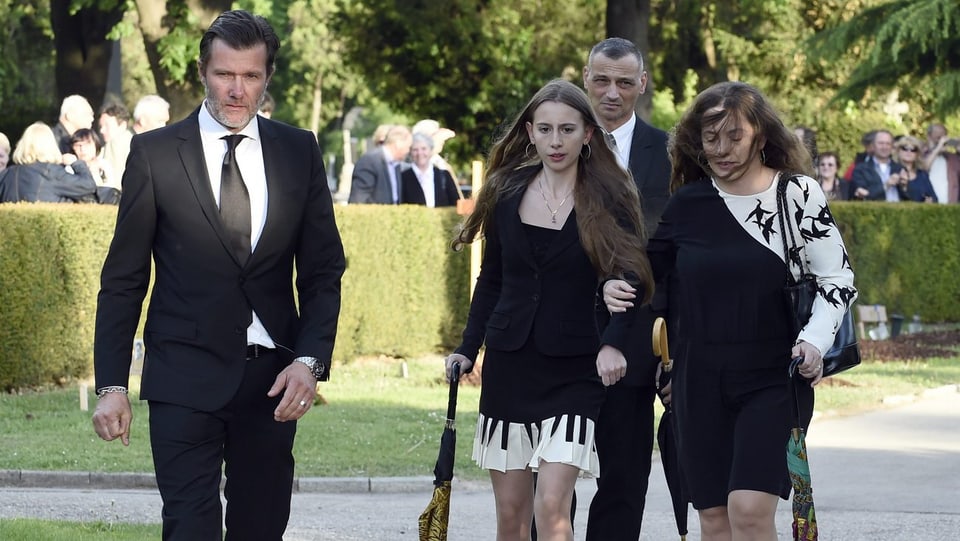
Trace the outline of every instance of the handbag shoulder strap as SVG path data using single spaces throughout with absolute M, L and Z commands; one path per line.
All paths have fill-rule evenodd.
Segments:
M 799 175 L 781 173 L 777 188 L 777 207 L 784 257 L 789 273 L 790 283 L 797 283 L 801 277 L 807 273 L 804 263 L 804 258 L 801 254 L 802 247 L 795 237 L 792 220 L 789 216 L 790 208 L 788 203 L 787 190 L 788 184 L 796 179 Z M 793 270 L 795 264 L 800 270 L 799 276 L 795 275 Z

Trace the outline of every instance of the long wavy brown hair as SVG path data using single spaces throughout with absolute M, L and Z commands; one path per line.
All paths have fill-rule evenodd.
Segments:
M 578 231 L 582 245 L 599 277 L 627 277 L 645 289 L 644 302 L 648 301 L 653 292 L 652 272 L 644 249 L 646 238 L 636 185 L 628 172 L 621 167 L 605 140 L 603 131 L 584 92 L 568 81 L 558 79 L 549 82 L 538 91 L 518 115 L 507 130 L 493 145 L 487 158 L 485 183 L 477 195 L 474 211 L 461 223 L 451 245 L 457 251 L 481 234 L 485 235 L 499 201 L 522 192 L 544 166 L 534 150 L 528 153 L 529 137 L 525 127 L 527 122 L 532 122 L 535 111 L 545 102 L 555 102 L 567 105 L 580 112 L 587 130 L 594 131 L 586 150 L 582 150 L 578 162 L 574 199 Z
M 786 127 L 775 109 L 766 97 L 756 87 L 740 82 L 724 82 L 713 85 L 699 94 L 692 105 L 683 115 L 669 137 L 668 148 L 672 165 L 671 190 L 675 191 L 684 184 L 702 179 L 712 174 L 705 158 L 702 142 L 702 131 L 704 127 L 713 125 L 739 115 L 755 129 L 754 147 L 751 151 L 751 158 L 758 153 L 766 166 L 777 170 L 813 176 L 812 160 L 806 148 L 793 131 Z M 706 113 L 720 106 L 723 111 Z M 766 143 L 760 148 L 760 141 L 764 139 Z

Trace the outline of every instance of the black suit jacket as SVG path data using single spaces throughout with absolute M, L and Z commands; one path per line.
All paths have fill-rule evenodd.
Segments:
M 562 357 L 596 354 L 602 342 L 621 349 L 631 336 L 635 310 L 617 314 L 601 334 L 593 317 L 597 274 L 581 245 L 574 210 L 552 243 L 540 266 L 534 259 L 518 211 L 523 192 L 498 202 L 493 221 L 486 226 L 483 260 L 461 345 L 456 351 L 475 361 L 481 344 L 505 351 L 516 351 L 524 345 L 532 333 L 536 347 L 543 355 Z
M 435 207 L 455 206 L 459 197 L 458 191 L 453 179 L 449 172 L 433 166 L 433 176 L 435 200 Z M 403 170 L 400 179 L 401 186 L 400 193 L 400 199 L 404 204 L 426 205 L 426 198 L 413 167 Z
M 666 148 L 667 134 L 638 118 L 633 133 L 629 162 L 629 168 L 639 192 L 647 235 L 652 236 L 656 229 L 670 195 L 669 187 L 671 168 Z M 667 288 L 664 282 L 656 284 L 656 292 L 650 304 L 640 307 L 636 318 L 634 335 L 621 349 L 629 363 L 626 376 L 617 384 L 631 386 L 653 386 L 658 359 L 654 357 L 652 350 L 652 328 L 654 319 L 659 316 L 666 317 L 667 303 Z M 610 316 L 600 298 L 596 317 L 601 328 L 605 327 Z
M 864 200 L 886 201 L 886 188 L 876 169 L 876 161 L 871 157 L 855 166 L 849 191 L 849 199 L 854 200 L 860 200 L 852 195 L 859 188 L 863 188 L 867 189 L 869 193 Z M 899 164 L 891 160 L 890 162 L 890 173 L 893 174 L 902 171 L 903 167 Z M 905 200 L 905 194 L 901 194 L 901 199 Z
M 140 397 L 210 411 L 224 406 L 234 395 L 245 372 L 246 330 L 251 321 L 251 309 L 256 312 L 283 357 L 313 356 L 330 365 L 340 305 L 340 279 L 346 265 L 320 151 L 313 133 L 263 118 L 258 118 L 267 188 L 267 210 L 265 223 L 256 248 L 243 266 L 236 259 L 220 218 L 204 160 L 198 121 L 198 110 L 183 121 L 135 136 L 123 178 L 124 193 L 119 209 L 115 234 L 103 267 L 96 319 L 95 360 L 97 387 L 127 384 L 133 339 L 150 278 L 152 257 L 156 271 L 144 334 L 146 353 Z M 295 261 L 299 309 L 294 299 L 292 279 Z

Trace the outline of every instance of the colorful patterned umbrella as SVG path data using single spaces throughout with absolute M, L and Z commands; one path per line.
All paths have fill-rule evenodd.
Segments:
M 795 427 L 791 429 L 791 433 L 787 443 L 787 460 L 789 473 L 793 489 L 793 500 L 792 504 L 793 518 L 792 528 L 794 541 L 818 541 L 818 530 L 813 498 L 810 470 L 805 439 L 805 431 L 801 424 L 799 416 L 799 404 L 796 386 L 806 384 L 796 372 L 798 366 L 803 360 L 802 356 L 792 361 L 789 368 L 790 384 L 794 399 L 794 415 Z
M 455 459 L 456 436 L 455 427 L 455 419 L 460 370 L 460 362 L 454 362 L 451 369 L 452 375 L 450 386 L 446 419 L 441 441 L 438 458 L 434 468 L 435 478 L 434 484 L 435 488 L 431 501 L 419 518 L 419 541 L 447 541 L 447 536 L 451 490 L 451 484 Z
M 683 485 L 675 436 L 674 422 L 671 405 L 667 404 L 658 426 L 657 435 L 657 440 L 665 476 L 674 509 L 676 523 L 681 541 L 685 541 L 687 532 L 688 504 L 683 492 Z M 665 321 L 661 316 L 654 321 L 652 342 L 654 354 L 661 358 L 662 367 L 658 388 L 663 388 L 671 379 L 672 362 L 669 353 L 668 340 Z

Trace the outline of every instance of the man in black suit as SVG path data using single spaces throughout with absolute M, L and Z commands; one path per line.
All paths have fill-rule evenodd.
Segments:
M 133 137 L 114 238 L 103 267 L 97 312 L 95 346 L 96 383 L 99 400 L 92 422 L 100 438 L 129 443 L 132 415 L 127 390 L 132 345 L 153 262 L 156 270 L 144 335 L 146 351 L 140 397 L 149 402 L 151 443 L 158 486 L 163 500 L 163 540 L 222 539 L 221 469 L 224 465 L 227 540 L 281 540 L 289 515 L 294 465 L 292 450 L 297 422 L 313 404 L 317 381 L 328 378 L 340 304 L 340 279 L 346 265 L 320 151 L 313 134 L 256 115 L 274 68 L 279 40 L 267 21 L 244 11 L 228 11 L 217 18 L 201 39 L 198 72 L 206 90 L 206 101 L 183 121 Z M 295 262 L 298 296 L 295 302 L 292 283 Z
M 904 167 L 892 160 L 893 144 L 893 137 L 890 131 L 884 130 L 878 130 L 874 138 L 873 147 L 873 154 L 855 166 L 850 187 L 851 193 L 851 199 L 896 202 L 901 200 L 900 189 L 901 173 Z
M 656 294 L 649 305 L 640 307 L 635 336 L 624 352 L 627 362 L 626 376 L 614 385 L 608 387 L 597 425 L 597 447 L 601 468 L 597 491 L 590 507 L 586 537 L 590 541 L 635 541 L 639 538 L 651 464 L 654 435 L 654 404 L 657 359 L 653 356 L 651 341 L 653 320 L 666 311 L 666 291 L 663 284 L 657 284 Z M 644 93 L 647 80 L 642 54 L 632 42 L 619 38 L 608 38 L 593 47 L 583 71 L 584 86 L 603 127 L 623 166 L 631 171 L 639 192 L 648 235 L 653 235 L 669 196 L 670 163 L 666 149 L 667 134 L 647 124 L 635 114 L 637 100 Z M 601 328 L 606 325 L 609 315 L 602 306 L 597 310 Z
M 408 127 L 397 125 L 389 129 L 382 144 L 359 158 L 354 166 L 348 203 L 383 204 L 396 204 L 404 202 L 401 198 L 401 174 L 410 167 L 404 160 L 409 152 L 412 142 L 412 135 Z

